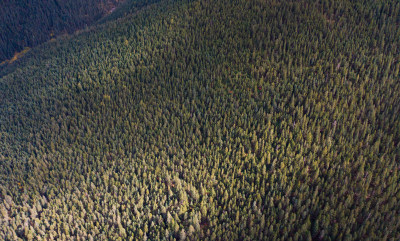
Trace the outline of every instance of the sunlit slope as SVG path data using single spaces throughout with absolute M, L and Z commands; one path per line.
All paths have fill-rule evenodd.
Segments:
M 399 239 L 399 218 L 400 94 L 398 50 L 400 33 L 398 28 L 399 4 L 395 1 L 372 1 L 362 4 L 353 1 L 314 3 L 307 1 L 286 2 L 268 1 L 164 1 L 71 39 L 49 45 L 48 50 L 41 49 L 21 66 L 0 79 L 0 166 L 1 210 L 0 237 L 12 240 L 38 237 L 70 240 L 77 237 L 96 240 L 109 239 L 192 240 L 279 240 L 330 240 Z

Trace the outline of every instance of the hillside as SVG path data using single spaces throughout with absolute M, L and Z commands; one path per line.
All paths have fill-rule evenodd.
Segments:
M 0 2 L 0 62 L 11 58 L 17 53 L 28 47 L 34 47 L 59 35 L 72 33 L 93 23 L 114 9 L 119 4 L 120 0 L 87 0 L 83 1 L 77 0 L 43 0 L 39 1 L 29 0 L 5 0 Z
M 335 1 L 217 0 L 173 1 L 131 1 L 125 4 L 134 8 L 117 9 L 116 14 L 90 29 L 70 38 L 46 43 L 34 49 L 24 58 L 3 69 L 0 79 L 0 239 L 15 240 L 225 240 L 400 240 L 400 76 L 400 3 L 396 1 Z

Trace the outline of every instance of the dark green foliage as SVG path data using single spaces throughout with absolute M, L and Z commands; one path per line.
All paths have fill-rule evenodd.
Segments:
M 16 53 L 27 47 L 35 46 L 48 40 L 57 35 L 64 33 L 71 33 L 76 30 L 94 22 L 114 8 L 120 0 L 42 0 L 38 1 L 34 0 L 6 0 L 0 2 L 0 62 L 6 59 L 10 59 Z
M 400 144 L 399 13 L 400 3 L 396 1 L 255 1 L 201 0 L 197 1 L 164 1 L 151 5 L 68 40 L 45 44 L 16 68 L 6 68 L 0 81 L 0 237 L 11 240 L 37 237 L 68 240 L 78 237 L 89 240 L 284 240 L 400 240 L 399 170 Z

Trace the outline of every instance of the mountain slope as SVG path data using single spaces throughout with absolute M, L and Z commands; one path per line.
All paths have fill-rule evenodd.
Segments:
M 53 239 L 143 239 L 276 240 L 325 240 L 400 239 L 399 196 L 400 114 L 399 53 L 399 3 L 395 1 L 292 1 L 202 1 L 161 1 L 71 39 L 47 45 L 17 68 L 9 71 L 0 79 L 0 199 L 0 237 L 11 240 L 39 237 Z
M 28 1 L 12 0 L 9 0 L 0 2 L 0 62 L 12 58 L 14 54 L 21 51 L 26 47 L 33 47 L 51 39 L 60 34 L 71 33 L 93 23 L 99 19 L 117 6 L 120 1 L 116 0 L 92 0 L 88 1 L 66 0 L 61 1 L 57 0 Z

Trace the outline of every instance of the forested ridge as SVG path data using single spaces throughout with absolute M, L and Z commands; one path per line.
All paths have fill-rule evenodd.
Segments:
M 84 28 L 93 23 L 114 9 L 119 4 L 120 0 L 43 0 L 38 1 L 32 0 L 4 0 L 0 2 L 0 62 L 12 58 L 15 53 L 19 52 L 28 47 L 33 47 L 54 38 L 58 35 L 65 34 L 70 34 L 79 29 Z
M 136 11 L 120 10 L 123 17 L 109 20 L 72 38 L 48 43 L 36 49 L 22 61 L 18 61 L 2 70 L 0 83 L 0 238 L 7 240 L 240 240 L 400 240 L 400 234 L 400 140 L 400 85 L 399 81 L 400 1 L 338 1 L 214 0 L 172 1 L 138 1 Z

